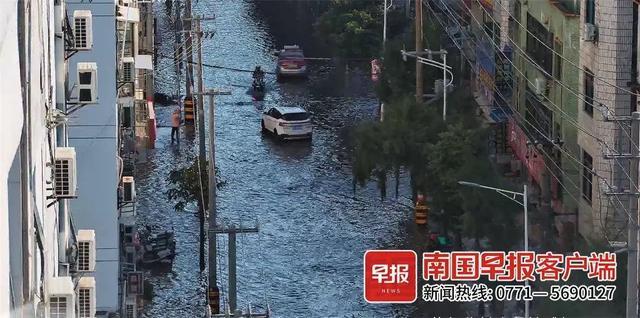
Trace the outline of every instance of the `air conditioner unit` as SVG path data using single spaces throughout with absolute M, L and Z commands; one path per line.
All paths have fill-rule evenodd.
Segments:
M 66 318 L 76 318 L 75 311 L 75 298 L 74 284 L 70 276 L 66 276 L 62 277 L 50 277 L 47 285 L 48 293 L 49 312 L 47 317 Z
M 77 235 L 78 245 L 78 260 L 77 258 L 76 268 L 78 272 L 92 272 L 95 270 L 96 258 L 96 253 L 95 230 L 79 230 Z
M 78 282 L 77 296 L 78 312 L 78 318 L 94 318 L 96 313 L 96 285 L 95 278 L 91 277 L 81 277 Z
M 585 23 L 584 26 L 584 41 L 591 42 L 592 42 L 596 41 L 597 37 L 597 26 L 593 24 L 589 23 Z
M 134 202 L 136 197 L 134 177 L 129 176 L 125 176 L 123 177 L 122 178 L 122 202 Z
M 75 10 L 73 13 L 73 33 L 74 37 L 73 44 L 73 48 L 76 50 L 90 50 L 93 44 L 92 31 L 92 14 L 90 10 Z
M 97 95 L 97 64 L 93 62 L 85 62 L 77 64 L 77 74 L 78 96 L 78 102 L 88 104 L 97 103 L 98 100 Z
M 539 77 L 541 78 L 535 78 L 535 91 L 537 95 L 546 95 L 547 86 L 547 82 L 546 78 Z
M 135 67 L 134 62 L 135 62 L 133 57 L 124 57 L 122 60 L 122 72 L 121 81 L 124 82 L 133 82 L 134 80 L 134 75 Z
M 125 317 L 128 318 L 137 318 L 137 305 L 135 299 L 136 298 L 130 297 L 126 299 L 125 307 L 126 311 L 125 313 Z
M 77 175 L 76 164 L 76 155 L 75 148 L 71 147 L 58 147 L 55 149 L 54 170 L 54 193 L 57 198 L 75 198 L 76 196 Z

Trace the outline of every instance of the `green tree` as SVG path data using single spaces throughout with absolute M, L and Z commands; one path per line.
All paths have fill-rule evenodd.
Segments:
M 202 185 L 202 197 L 204 201 L 204 206 L 208 206 L 208 161 L 203 162 L 202 173 L 199 172 L 197 159 L 188 166 L 178 168 L 171 171 L 168 176 L 169 187 L 165 193 L 170 201 L 175 202 L 174 207 L 175 211 L 183 211 L 187 205 L 196 202 L 200 207 L 201 203 L 201 194 L 200 185 Z M 218 167 L 215 167 L 217 183 L 218 190 L 226 183 L 220 176 Z M 200 181 L 198 175 L 201 175 L 202 179 Z
M 382 27 L 381 22 L 382 20 L 379 6 L 374 2 L 363 0 L 333 0 L 330 4 L 329 10 L 319 17 L 316 25 L 316 29 L 320 36 L 326 39 L 335 50 L 335 54 L 344 57 L 368 57 L 376 55 L 380 48 L 380 31 Z
M 199 168 L 199 160 L 195 160 L 192 164 L 188 166 L 179 168 L 171 171 L 168 177 L 169 187 L 166 193 L 169 200 L 176 202 L 173 208 L 177 211 L 183 211 L 187 205 L 196 202 L 197 206 L 200 224 L 200 270 L 203 271 L 205 267 L 204 253 L 205 245 L 205 209 L 208 205 L 208 161 L 202 162 Z M 220 178 L 218 167 L 215 167 L 216 175 L 216 187 L 220 189 L 225 183 Z

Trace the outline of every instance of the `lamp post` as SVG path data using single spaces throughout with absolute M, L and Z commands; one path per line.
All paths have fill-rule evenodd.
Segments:
M 416 58 L 419 63 L 426 65 L 435 67 L 443 70 L 443 121 L 446 121 L 446 117 L 447 101 L 446 97 L 447 93 L 447 87 L 453 84 L 453 78 L 452 67 L 447 65 L 446 55 L 448 51 L 444 50 L 434 51 L 426 49 L 419 54 L 414 51 L 410 51 L 400 50 L 404 60 L 406 61 L 407 56 Z M 431 58 L 434 54 L 438 55 L 442 55 L 443 62 L 436 61 Z M 421 54 L 428 54 L 429 58 L 422 57 Z
M 384 7 L 383 12 L 384 10 L 383 19 L 383 49 L 386 43 L 387 33 L 387 13 L 389 9 L 393 6 L 393 0 L 390 0 L 390 2 L 388 5 L 388 0 L 384 0 Z
M 508 190 L 487 186 L 472 182 L 462 181 L 458 181 L 458 184 L 466 186 L 485 189 L 492 190 L 506 197 L 520 205 L 524 207 L 524 250 L 527 251 L 529 250 L 528 241 L 528 215 L 527 192 L 527 187 L 526 183 L 523 187 L 523 192 L 516 192 Z M 525 318 L 529 318 L 529 300 L 525 299 Z M 525 280 L 525 286 L 529 286 L 528 280 Z M 521 200 L 518 200 L 518 197 L 521 197 Z

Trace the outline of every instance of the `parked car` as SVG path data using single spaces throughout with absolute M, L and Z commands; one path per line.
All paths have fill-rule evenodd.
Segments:
M 285 77 L 305 77 L 307 74 L 307 69 L 304 54 L 302 49 L 297 45 L 285 45 L 282 50 L 279 51 L 278 56 L 278 62 L 276 71 L 278 79 L 281 79 Z
M 310 115 L 307 111 L 299 107 L 271 107 L 263 113 L 261 124 L 263 131 L 272 133 L 277 137 L 281 139 L 310 139 L 312 135 L 312 127 Z

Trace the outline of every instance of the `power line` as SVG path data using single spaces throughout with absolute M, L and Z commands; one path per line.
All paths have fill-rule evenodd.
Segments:
M 542 41 L 537 37 L 523 25 L 519 20 L 520 19 L 515 17 L 509 12 L 508 8 L 505 8 L 501 3 L 501 1 L 496 1 L 503 11 L 507 13 L 511 19 L 517 23 L 520 27 L 519 29 L 525 30 L 529 34 L 537 41 L 544 45 L 548 49 L 554 54 L 566 61 L 571 65 L 583 72 L 586 72 L 586 70 L 580 67 L 570 60 L 566 58 Z M 596 79 L 612 87 L 619 89 L 632 95 L 638 96 L 639 94 L 631 91 L 625 88 L 618 86 L 600 78 Z M 494 21 L 496 20 L 490 15 L 488 16 Z M 482 7 L 485 12 L 487 11 L 486 8 Z
M 516 47 L 527 60 L 530 63 L 534 66 L 546 76 L 550 78 L 555 78 L 534 61 L 512 38 L 507 35 L 507 39 Z M 581 96 L 585 96 L 585 95 L 568 86 L 559 80 L 556 80 L 557 83 L 574 95 L 582 102 L 593 105 L 596 101 L 595 97 L 591 103 Z M 625 127 L 622 127 L 621 123 L 617 121 L 614 121 L 622 130 L 627 136 L 634 147 L 638 148 L 638 146 L 632 139 L 629 132 L 627 132 Z M 489 17 L 494 25 L 499 25 L 499 23 L 490 13 L 487 9 L 478 2 L 479 5 L 482 9 Z M 567 60 L 566 58 L 552 50 L 544 43 L 534 36 L 536 40 L 542 43 L 556 55 L 560 58 Z M 598 105 L 605 108 L 609 112 L 615 114 L 608 106 L 598 101 Z M 478 21 L 473 15 L 470 8 L 465 3 L 465 6 L 474 20 Z M 501 27 L 497 26 L 498 30 L 502 33 Z M 533 83 L 527 79 L 528 82 L 533 85 Z M 510 17 L 515 19 L 511 14 Z M 631 93 L 632 95 L 636 95 L 635 93 Z M 606 117 L 603 112 L 603 117 Z M 488 35 L 486 31 L 483 32 Z M 530 31 L 526 30 L 529 34 Z M 552 102 L 548 99 L 551 104 Z M 615 86 L 616 88 L 620 87 Z
M 555 147 L 561 151 L 566 154 L 573 160 L 589 170 L 591 174 L 597 178 L 602 179 L 602 181 L 610 187 L 607 182 L 605 178 L 599 175 L 591 168 L 586 167 L 586 166 L 572 156 L 565 150 L 557 145 L 553 143 L 552 143 Z M 540 135 L 546 138 L 546 136 L 541 132 L 525 118 L 518 111 L 513 109 L 509 104 L 510 103 L 505 103 L 512 111 L 520 116 L 524 122 L 528 124 L 531 128 L 535 129 Z M 460 52 L 465 58 L 469 64 L 473 67 L 473 64 L 462 48 L 454 41 L 454 44 L 459 48 Z M 621 205 L 624 211 L 629 217 L 629 219 L 633 221 L 637 224 L 637 223 L 631 216 L 628 210 L 624 206 L 618 197 L 619 196 L 614 196 Z M 446 26 L 443 21 L 439 18 L 433 9 L 429 4 L 428 6 L 429 8 L 432 13 L 436 18 L 441 25 L 441 26 L 446 27 Z M 505 101 L 507 101 L 507 99 L 498 91 L 494 91 Z M 543 162 L 544 164 L 547 169 L 547 170 L 552 171 L 551 170 L 544 160 Z M 563 186 L 566 190 L 566 187 L 561 183 L 563 182 L 558 182 Z M 529 130 L 524 127 L 520 127 L 522 128 L 528 131 Z M 558 178 L 554 173 L 554 177 Z M 591 186 L 593 187 L 593 183 L 591 182 Z M 551 140 L 547 138 L 549 142 Z M 598 192 L 598 195 L 600 195 L 600 192 Z M 477 45 L 477 41 L 475 44 Z M 544 153 L 548 156 L 548 154 Z M 506 112 L 505 115 L 507 115 Z
M 600 138 L 595 136 L 583 127 L 572 118 L 566 114 L 562 108 L 557 105 L 546 96 L 542 95 L 552 106 L 560 111 L 561 118 L 565 118 L 570 123 L 583 132 L 593 138 L 610 151 L 616 154 L 616 151 L 609 146 L 605 141 Z M 502 55 L 512 66 L 529 84 L 534 85 L 519 68 L 507 57 L 493 41 L 489 41 Z M 612 160 L 614 160 L 625 174 L 627 178 L 631 179 L 631 177 L 624 167 L 622 165 L 616 157 Z M 491 38 L 491 36 L 485 31 L 483 27 L 477 19 L 471 14 L 471 15 L 473 18 L 483 31 L 483 32 L 487 37 Z M 463 29 L 459 22 L 454 17 L 453 19 L 457 24 L 461 30 Z M 442 2 L 442 3 L 449 12 L 451 11 L 450 7 Z M 471 13 L 471 9 L 465 4 L 465 6 L 470 13 Z M 635 190 L 639 191 L 638 187 L 634 185 Z M 470 39 L 473 37 L 467 37 Z M 475 44 L 478 45 L 477 41 Z M 527 54 L 523 52 L 525 55 Z

